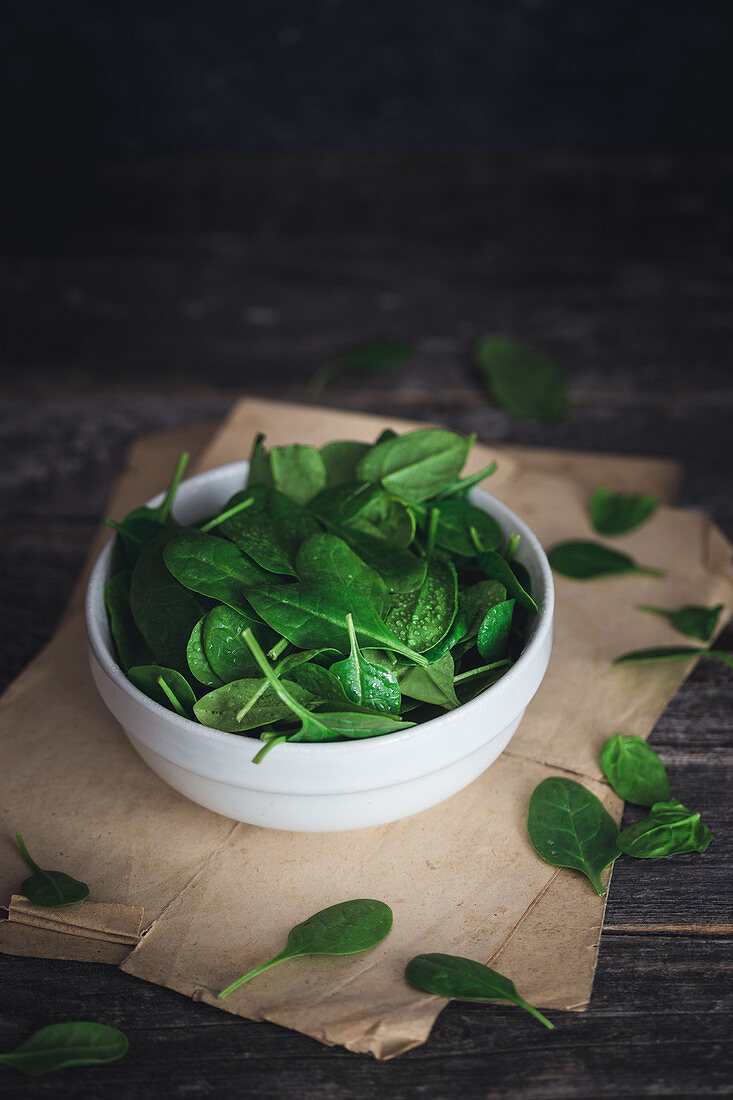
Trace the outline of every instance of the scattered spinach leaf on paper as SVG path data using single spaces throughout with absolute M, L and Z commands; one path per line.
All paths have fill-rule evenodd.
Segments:
M 78 880 L 63 872 L 44 870 L 30 856 L 21 834 L 16 832 L 16 840 L 23 858 L 34 873 L 22 883 L 21 890 L 24 896 L 34 904 L 48 908 L 59 908 L 77 904 L 85 900 L 89 895 L 89 888 L 87 884 Z
M 16 1069 L 28 1076 L 35 1076 L 70 1067 L 108 1063 L 122 1058 L 128 1050 L 129 1042 L 124 1033 L 113 1027 L 92 1022 L 75 1021 L 53 1024 L 39 1029 L 12 1052 L 0 1053 L 0 1064 Z
M 426 992 L 451 999 L 478 1001 L 507 1001 L 520 1007 L 533 1016 L 547 1028 L 553 1029 L 554 1025 L 538 1010 L 529 1004 L 519 995 L 513 982 L 493 969 L 476 961 L 458 956 L 438 953 L 416 955 L 408 964 L 405 971 L 405 977 L 413 985 Z
M 715 837 L 701 820 L 699 813 L 692 813 L 675 798 L 653 803 L 648 817 L 622 830 L 618 839 L 619 847 L 623 853 L 636 858 L 664 858 L 674 855 L 694 852 L 703 853 Z
M 528 826 L 529 837 L 536 851 L 548 863 L 581 871 L 588 877 L 600 896 L 606 895 L 599 875 L 620 855 L 617 842 L 619 831 L 616 823 L 597 797 L 581 784 L 563 777 L 551 777 L 542 781 L 534 790 L 529 803 Z
M 664 765 L 655 751 L 639 736 L 616 733 L 603 744 L 600 761 L 602 768 L 614 791 L 624 800 L 643 806 L 650 806 L 657 802 L 667 801 L 671 796 L 669 780 Z
M 225 998 L 246 982 L 283 961 L 309 955 L 347 955 L 359 953 L 377 946 L 390 932 L 393 920 L 392 910 L 386 903 L 372 899 L 356 899 L 338 903 L 318 912 L 292 928 L 282 951 L 237 979 L 218 994 L 219 999 Z
M 665 575 L 663 570 L 638 565 L 631 556 L 590 540 L 571 540 L 554 545 L 548 552 L 547 556 L 553 570 L 562 575 L 573 579 L 586 580 L 606 576 L 628 574 L 643 574 L 661 577 Z
M 547 354 L 525 346 L 508 337 L 497 335 L 486 335 L 478 340 L 475 350 L 475 361 L 479 375 L 494 399 L 514 417 L 525 419 L 534 419 L 544 423 L 557 423 L 566 419 L 570 410 L 569 386 L 565 372 L 558 362 Z
M 616 493 L 602 486 L 596 489 L 590 498 L 590 517 L 593 528 L 600 534 L 606 536 L 622 535 L 631 531 L 638 527 L 651 517 L 658 507 L 658 499 L 646 494 Z
M 713 636 L 723 604 L 719 604 L 711 608 L 695 605 L 686 605 L 676 609 L 666 609 L 648 605 L 637 605 L 638 610 L 659 615 L 667 618 L 672 626 L 680 633 L 697 639 L 703 642 L 708 642 Z

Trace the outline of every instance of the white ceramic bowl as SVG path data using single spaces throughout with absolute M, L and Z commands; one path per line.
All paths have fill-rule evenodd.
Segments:
M 251 763 L 261 744 L 256 738 L 217 731 L 181 717 L 148 698 L 129 682 L 115 660 L 103 599 L 103 588 L 110 574 L 112 541 L 103 549 L 92 571 L 86 597 L 86 617 L 92 674 L 100 695 L 141 757 L 168 784 L 192 800 L 227 817 L 265 827 L 301 831 L 335 831 L 383 824 L 417 813 L 453 795 L 478 777 L 506 747 L 544 676 L 551 651 L 554 593 L 550 567 L 538 540 L 524 522 L 499 501 L 477 488 L 471 495 L 472 503 L 494 514 L 506 534 L 516 531 L 521 537 L 516 558 L 528 569 L 539 611 L 522 655 L 501 679 L 476 698 L 457 709 L 409 729 L 369 739 L 323 744 L 287 743 L 280 745 L 259 764 Z M 173 513 L 181 523 L 192 523 L 216 511 L 245 483 L 248 463 L 241 461 L 209 471 L 181 483 Z M 149 503 L 160 503 L 162 494 Z

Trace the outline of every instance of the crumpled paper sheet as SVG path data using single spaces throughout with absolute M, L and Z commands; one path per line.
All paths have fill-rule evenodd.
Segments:
M 548 774 L 573 774 L 595 791 L 618 819 L 623 807 L 601 776 L 597 758 L 602 742 L 617 729 L 645 736 L 693 664 L 613 669 L 610 659 L 629 648 L 680 640 L 664 620 L 634 611 L 634 604 L 724 603 L 721 627 L 733 609 L 731 549 L 710 521 L 698 514 L 664 506 L 645 527 L 613 543 L 644 562 L 670 569 L 667 578 L 631 577 L 584 583 L 558 579 L 556 639 L 548 674 L 505 754 L 470 787 L 437 807 L 392 825 L 338 834 L 294 834 L 235 823 L 204 810 L 171 791 L 142 765 L 94 693 L 87 670 L 78 594 L 57 637 L 11 687 L 0 708 L 0 731 L 8 764 L 1 799 L 0 886 L 8 897 L 24 877 L 20 858 L 9 837 L 20 827 L 35 857 L 93 883 L 94 898 L 145 906 L 147 929 L 123 969 L 248 1018 L 272 1020 L 327 1042 L 389 1058 L 423 1042 L 445 1002 L 410 988 L 401 976 L 414 953 L 438 950 L 486 960 L 514 979 L 520 993 L 541 1007 L 583 1009 L 590 995 L 605 904 L 581 876 L 549 867 L 536 856 L 526 836 L 526 805 L 533 787 Z M 477 447 L 471 461 L 475 469 L 496 454 L 501 468 L 486 486 L 527 520 L 547 546 L 561 538 L 590 536 L 585 503 L 594 485 L 673 496 L 677 474 L 675 463 L 657 460 Z M 394 930 L 376 950 L 352 958 L 292 961 L 268 972 L 219 1003 L 214 994 L 234 977 L 280 949 L 291 926 L 324 906 L 358 895 L 382 898 L 395 910 Z M 199 469 L 246 457 L 255 430 L 264 430 L 270 444 L 374 437 L 386 424 L 377 417 L 261 401 L 241 402 L 200 458 Z M 164 486 L 180 442 L 180 433 L 139 444 L 110 511 L 116 517 Z M 9 922 L 0 923 L 0 949 L 21 951 L 6 941 Z M 36 707 L 40 691 L 48 701 L 42 712 Z M 29 941 L 24 953 L 43 953 Z

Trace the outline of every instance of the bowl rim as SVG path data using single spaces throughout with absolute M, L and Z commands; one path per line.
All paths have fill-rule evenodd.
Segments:
M 290 759 L 309 759 L 328 753 L 345 755 L 372 750 L 396 750 L 439 723 L 443 724 L 460 713 L 466 717 L 511 690 L 519 682 L 535 656 L 541 653 L 553 624 L 555 593 L 551 568 L 541 543 L 528 524 L 502 501 L 480 488 L 474 487 L 470 494 L 470 501 L 495 516 L 491 506 L 496 505 L 503 516 L 498 518 L 503 531 L 506 520 L 520 534 L 522 543 L 529 546 L 538 564 L 544 587 L 544 596 L 531 637 L 518 659 L 498 681 L 460 707 L 408 728 L 372 737 L 329 742 L 283 742 L 278 747 L 278 754 L 286 752 Z M 86 628 L 90 650 L 105 675 L 133 702 L 170 727 L 204 742 L 233 748 L 238 744 L 256 753 L 263 743 L 247 731 L 236 733 L 217 730 L 177 714 L 147 696 L 133 685 L 117 662 L 100 629 L 99 618 L 105 614 L 104 591 L 115 535 L 111 535 L 93 564 L 86 587 L 84 607 Z M 248 460 L 238 460 L 200 472 L 182 481 L 179 487 L 176 502 L 195 484 L 199 486 L 240 472 L 246 477 L 249 466 Z M 146 506 L 158 506 L 166 494 L 161 492 L 145 502 Z

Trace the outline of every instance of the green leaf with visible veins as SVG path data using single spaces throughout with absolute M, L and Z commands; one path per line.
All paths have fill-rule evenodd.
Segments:
M 670 784 L 664 765 L 659 757 L 649 745 L 638 736 L 616 733 L 603 744 L 600 761 L 602 768 L 615 792 L 625 800 L 639 805 L 650 806 L 657 802 L 667 801 L 670 797 Z
M 562 575 L 573 579 L 586 580 L 605 576 L 627 574 L 645 574 L 657 576 L 665 576 L 663 570 L 638 565 L 631 556 L 598 543 L 587 540 L 571 540 L 554 545 L 548 552 L 548 559 L 553 570 Z
M 552 865 L 579 870 L 586 874 L 600 896 L 606 895 L 599 876 L 620 854 L 618 846 L 618 827 L 599 799 L 582 785 L 572 780 L 559 777 L 551 777 L 542 781 L 535 789 L 530 799 L 528 819 L 529 837 L 535 849 L 544 860 Z
M 398 713 L 401 701 L 401 693 L 397 678 L 392 671 L 366 660 L 360 650 L 353 625 L 352 615 L 347 615 L 351 650 L 349 657 L 332 665 L 329 671 L 338 679 L 347 697 L 354 703 L 377 712 Z
M 225 604 L 245 614 L 249 608 L 248 593 L 250 586 L 271 578 L 269 574 L 258 566 L 231 542 L 224 538 L 200 532 L 188 527 L 169 541 L 164 550 L 165 563 L 173 577 L 187 588 Z
M 355 553 L 343 539 L 328 533 L 319 533 L 312 536 L 303 543 L 296 558 L 296 571 L 302 581 L 313 583 L 330 583 L 342 586 L 356 592 L 370 602 L 382 617 L 389 607 L 389 594 L 384 580 Z
M 301 505 L 305 504 L 326 486 L 327 475 L 324 461 L 317 448 L 307 445 L 293 444 L 272 448 L 269 455 L 273 481 L 275 487 Z
M 156 665 L 131 667 L 127 674 L 131 683 L 146 695 L 165 708 L 173 711 L 183 717 L 191 717 L 196 699 L 194 692 L 184 676 L 176 670 Z
M 392 607 L 385 620 L 391 631 L 412 649 L 422 653 L 437 645 L 450 629 L 456 614 L 458 593 L 455 568 L 448 559 L 432 557 L 427 562 L 425 579 L 420 587 L 413 592 L 396 594 L 393 598 Z
M 457 478 L 465 463 L 472 441 L 442 429 L 418 429 L 374 445 L 358 465 L 357 474 L 362 479 L 381 483 L 383 487 L 408 504 L 418 503 L 428 499 Z
M 691 813 L 676 798 L 652 804 L 650 815 L 644 819 L 624 829 L 619 836 L 618 843 L 622 852 L 635 858 L 665 858 L 673 855 L 694 852 L 704 853 L 714 836 L 702 822 L 699 813 Z
M 454 659 L 449 652 L 424 668 L 408 667 L 398 672 L 398 680 L 402 693 L 410 698 L 444 707 L 446 709 L 454 709 L 460 705 L 454 687 Z

